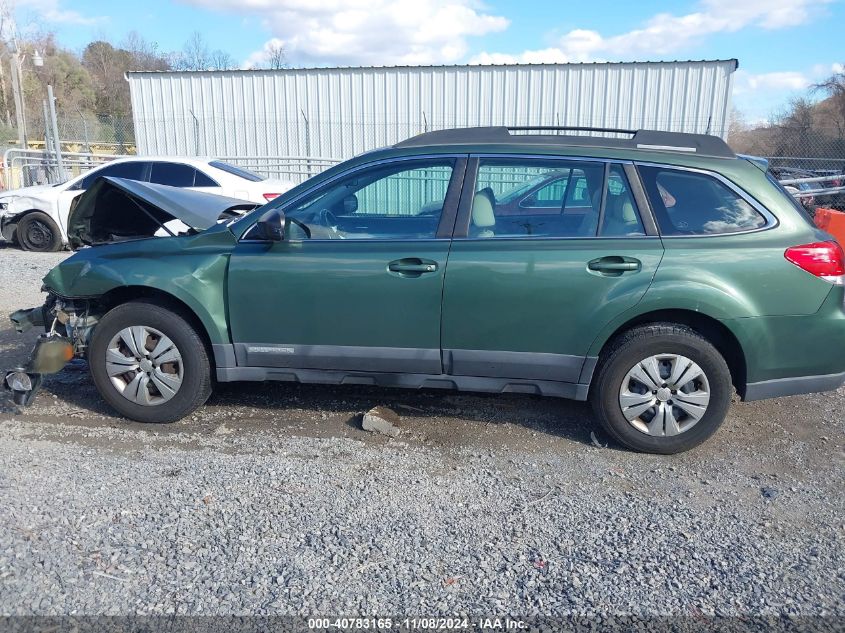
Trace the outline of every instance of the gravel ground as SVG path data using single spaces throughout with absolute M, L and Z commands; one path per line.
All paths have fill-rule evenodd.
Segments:
M 843 489 L 843 415 L 845 391 L 734 406 L 720 433 L 696 451 L 673 457 L 648 456 L 593 444 L 588 410 L 585 404 L 518 396 L 482 396 L 356 388 L 246 384 L 224 386 L 190 419 L 164 427 L 145 426 L 115 418 L 100 400 L 81 362 L 50 378 L 32 407 L 20 413 L 4 395 L 0 407 L 0 615 L 257 614 L 605 616 L 821 616 L 830 627 L 839 628 L 845 617 L 845 543 Z M 32 255 L 0 247 L 0 312 L 39 304 L 40 276 L 63 255 Z M 362 431 L 359 416 L 374 405 L 388 405 L 399 414 L 403 432 L 396 440 Z M 16 335 L 4 325 L 0 335 L 1 368 L 25 358 L 32 336 Z M 598 444 L 609 442 L 596 430 Z

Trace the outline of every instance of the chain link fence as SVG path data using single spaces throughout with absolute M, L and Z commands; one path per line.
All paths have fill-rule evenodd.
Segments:
M 95 115 L 78 112 L 61 112 L 57 114 L 58 141 L 54 140 L 49 118 L 46 111 L 43 116 L 28 119 L 26 129 L 26 147 L 21 147 L 17 130 L 13 128 L 2 129 L 3 170 L 0 174 L 0 188 L 13 189 L 33 185 L 54 184 L 75 176 L 105 161 L 117 156 L 134 155 L 136 151 L 134 128 L 131 117 L 117 117 L 109 115 Z M 57 148 L 62 160 L 57 155 Z
M 770 125 L 762 127 L 732 131 L 727 140 L 736 152 L 766 157 L 774 169 L 841 172 L 845 166 L 845 126 L 830 125 L 821 127 L 809 126 Z
M 62 146 L 71 151 L 81 151 L 122 155 L 134 154 L 136 148 L 133 122 L 131 116 L 94 115 L 79 112 L 75 113 L 62 112 L 57 114 L 58 131 Z M 43 149 L 50 134 L 50 125 L 45 124 L 43 116 L 27 122 L 27 135 L 28 149 Z

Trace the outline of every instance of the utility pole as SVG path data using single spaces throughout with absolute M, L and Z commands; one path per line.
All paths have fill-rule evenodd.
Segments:
M 12 55 L 11 60 L 11 80 L 15 105 L 16 119 L 16 123 L 18 132 L 19 148 L 24 150 L 28 148 L 26 129 L 26 119 L 23 104 L 21 78 L 21 56 L 17 48 Z
M 48 105 L 50 112 L 51 124 L 53 135 L 53 139 L 54 147 L 58 170 L 59 180 L 63 181 L 66 177 L 61 150 L 61 144 L 58 130 L 55 106 L 55 100 L 52 86 L 48 84 L 47 88 L 48 94 Z

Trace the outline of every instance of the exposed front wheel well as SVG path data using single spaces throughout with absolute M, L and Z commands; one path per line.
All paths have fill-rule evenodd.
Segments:
M 719 321 L 709 316 L 696 312 L 684 310 L 663 310 L 646 313 L 638 316 L 622 325 L 606 340 L 599 354 L 600 359 L 604 356 L 607 350 L 612 348 L 618 338 L 634 328 L 647 324 L 663 323 L 685 325 L 698 333 L 709 341 L 719 352 L 725 360 L 731 373 L 732 382 L 740 396 L 744 397 L 747 380 L 745 356 L 740 343 L 729 329 Z

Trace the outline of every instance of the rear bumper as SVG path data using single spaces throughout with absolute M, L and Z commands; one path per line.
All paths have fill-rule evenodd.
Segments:
M 751 401 L 836 390 L 845 383 L 845 372 L 835 374 L 782 378 L 747 384 L 743 401 Z

